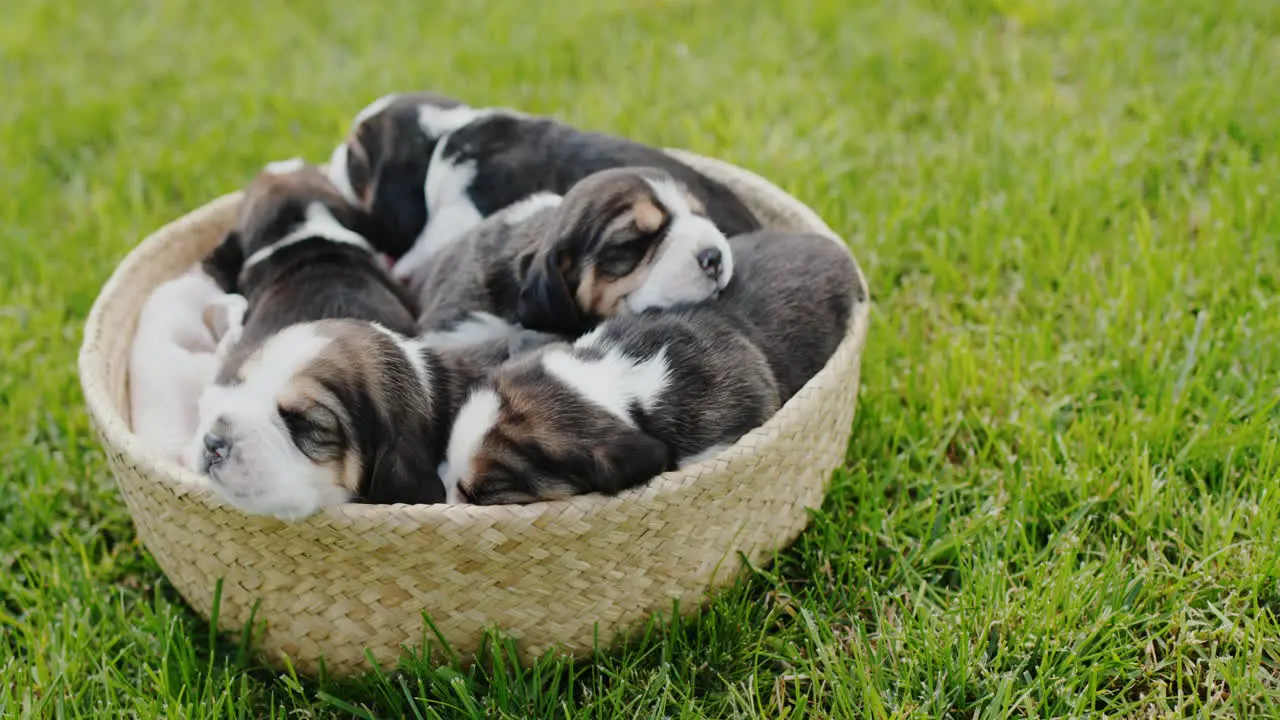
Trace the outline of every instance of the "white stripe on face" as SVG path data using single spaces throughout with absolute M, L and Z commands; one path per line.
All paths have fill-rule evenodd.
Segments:
M 448 445 L 445 472 L 441 476 L 446 492 L 446 503 L 453 504 L 460 502 L 457 486 L 470 480 L 472 461 L 486 436 L 498 422 L 501 401 L 495 391 L 489 388 L 479 388 L 472 392 L 457 414 Z
M 710 298 L 727 286 L 733 275 L 732 252 L 726 238 L 710 220 L 693 212 L 683 191 L 670 180 L 653 180 L 646 178 L 656 197 L 670 215 L 670 226 L 655 256 L 651 269 L 640 287 L 625 298 L 626 308 L 635 314 L 651 308 L 665 308 L 680 304 L 701 302 Z M 709 276 L 701 267 L 700 255 L 707 252 L 718 252 L 721 271 L 715 277 Z

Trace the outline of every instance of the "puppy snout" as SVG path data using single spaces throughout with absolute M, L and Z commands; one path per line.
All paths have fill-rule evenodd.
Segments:
M 231 449 L 231 444 L 224 436 L 215 432 L 209 432 L 204 435 L 203 440 L 203 444 L 207 463 L 211 467 L 223 462 L 229 456 Z
M 723 264 L 723 254 L 718 248 L 708 248 L 698 253 L 696 257 L 699 266 L 704 274 L 713 280 L 718 280 L 722 272 Z

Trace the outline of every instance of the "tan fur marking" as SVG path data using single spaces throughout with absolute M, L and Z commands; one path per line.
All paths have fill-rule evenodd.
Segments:
M 363 465 L 360 453 L 354 448 L 349 448 L 344 454 L 339 475 L 343 486 L 348 492 L 357 493 L 363 473 Z
M 618 306 L 626 296 L 635 291 L 644 283 L 652 266 L 652 252 L 637 267 L 635 271 L 623 277 L 610 279 L 598 277 L 594 267 L 588 267 L 584 274 L 576 295 L 579 306 L 588 312 L 600 317 L 608 317 L 616 314 Z
M 696 215 L 705 217 L 707 213 L 705 206 L 701 200 L 687 190 L 683 190 L 682 194 L 684 195 L 689 205 L 692 212 Z
M 661 228 L 666 219 L 666 213 L 647 195 L 641 195 L 635 199 L 631 210 L 635 226 L 643 233 L 652 233 Z

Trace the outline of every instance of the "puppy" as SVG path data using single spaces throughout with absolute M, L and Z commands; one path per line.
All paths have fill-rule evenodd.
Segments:
M 438 503 L 446 499 L 438 472 L 454 413 L 479 373 L 511 357 L 511 337 L 524 334 L 517 328 L 451 343 L 438 338 L 409 338 L 373 323 L 345 318 L 294 324 L 267 338 L 249 354 L 230 359 L 221 367 L 211 388 L 200 398 L 200 436 L 188 447 L 192 465 L 210 478 L 215 491 L 246 513 L 272 516 L 287 521 L 303 519 L 327 507 L 354 500 L 365 503 Z
M 370 243 L 379 230 L 365 211 L 349 204 L 318 168 L 297 159 L 270 164 L 247 185 L 236 226 L 203 261 L 203 268 L 227 290 L 241 294 L 248 302 L 238 340 L 228 352 L 250 352 L 275 332 L 295 323 L 328 318 L 353 318 L 377 322 L 396 332 L 412 333 L 415 323 L 412 300 L 400 285 L 392 281 Z
M 722 233 L 731 236 L 760 228 L 759 220 L 731 190 L 661 150 L 612 135 L 581 131 L 550 118 L 538 117 L 504 108 L 474 108 L 435 93 L 419 92 L 382 96 L 355 116 L 349 138 L 332 153 L 327 172 L 349 201 L 365 207 L 389 227 L 384 251 L 399 260 L 394 273 L 399 280 L 416 274 L 432 254 L 488 216 L 530 195 L 545 191 L 562 195 L 580 180 L 603 169 L 627 166 L 648 166 L 664 169 L 690 190 Z
M 451 434 L 443 479 L 449 498 L 483 504 L 524 503 L 598 491 L 611 494 L 644 483 L 653 476 L 712 456 L 765 421 L 826 363 L 845 334 L 854 301 L 866 295 L 858 284 L 852 257 L 839 244 L 823 236 L 764 232 L 730 240 L 740 272 L 718 300 L 607 320 L 571 345 L 554 345 L 508 363 L 478 385 L 460 409 Z
M 484 311 L 535 330 L 577 337 L 606 317 L 704 300 L 722 291 L 732 281 L 734 264 L 729 242 L 710 220 L 696 197 L 665 170 L 645 166 L 602 170 L 576 183 L 563 198 L 550 194 L 536 194 L 483 221 L 461 239 L 443 249 L 411 281 L 408 288 L 419 298 L 419 327 L 429 330 L 446 328 L 471 311 Z
M 158 286 L 151 294 L 141 310 L 129 360 L 129 386 L 132 429 L 158 455 L 177 464 L 182 462 L 184 452 L 195 433 L 198 420 L 197 400 L 201 392 L 214 379 L 218 361 L 216 351 L 222 328 L 217 327 L 216 308 L 225 296 L 215 281 L 197 269 L 193 269 Z

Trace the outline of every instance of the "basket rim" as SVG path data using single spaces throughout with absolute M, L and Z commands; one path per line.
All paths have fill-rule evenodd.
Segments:
M 760 175 L 731 163 L 678 148 L 663 148 L 678 159 L 689 158 L 717 168 L 717 174 L 728 175 L 804 219 L 812 232 L 824 234 L 852 256 L 856 275 L 864 291 L 864 299 L 854 304 L 845 336 L 827 363 L 762 425 L 750 431 L 726 449 L 695 464 L 661 474 L 645 484 L 612 496 L 595 493 L 522 505 L 369 504 L 347 503 L 325 509 L 291 525 L 341 525 L 370 520 L 394 520 L 416 524 L 528 521 L 572 507 L 583 514 L 606 512 L 616 505 L 664 499 L 690 488 L 697 478 L 697 470 L 711 464 L 731 461 L 745 453 L 754 452 L 753 439 L 767 436 L 773 427 L 787 419 L 782 410 L 816 391 L 814 379 L 830 373 L 846 344 L 855 344 L 857 362 L 865 346 L 872 300 L 866 277 L 850 248 L 811 208 Z M 192 470 L 154 454 L 133 431 L 123 412 L 113 401 L 108 390 L 106 354 L 103 341 L 104 314 L 121 287 L 149 260 L 149 249 L 176 242 L 183 226 L 222 214 L 239 203 L 243 192 L 238 190 L 217 197 L 159 227 L 134 246 L 116 266 L 95 299 L 84 323 L 77 366 L 87 410 L 106 448 L 116 452 L 133 465 L 150 468 L 158 483 L 186 501 L 200 504 L 206 510 L 232 507 L 209 489 L 203 479 Z

